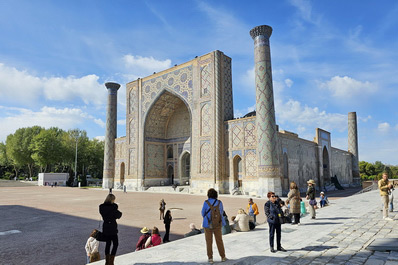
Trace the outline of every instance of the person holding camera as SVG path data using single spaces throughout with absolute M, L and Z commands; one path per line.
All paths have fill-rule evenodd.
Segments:
M 380 191 L 380 195 L 382 200 L 383 206 L 383 219 L 386 220 L 390 221 L 393 220 L 392 218 L 388 217 L 388 212 L 389 196 L 390 190 L 394 189 L 393 188 L 393 184 L 389 184 L 388 176 L 388 172 L 384 172 L 381 179 L 378 182 L 378 186 Z

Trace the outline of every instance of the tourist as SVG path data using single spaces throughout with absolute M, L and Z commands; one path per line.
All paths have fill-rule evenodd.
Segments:
M 164 217 L 164 221 L 163 221 L 165 225 L 165 234 L 163 240 L 164 243 L 169 242 L 170 242 L 169 237 L 170 229 L 170 225 L 172 221 L 171 211 L 169 210 L 167 210 L 165 215 Z
M 254 203 L 252 197 L 251 199 L 250 197 L 249 202 L 247 206 L 247 211 L 250 217 L 251 216 L 252 216 L 254 220 L 254 223 L 256 223 L 256 217 L 259 213 L 258 208 L 256 203 Z
M 196 227 L 192 222 L 189 226 L 191 230 L 191 231 L 185 234 L 184 237 L 189 237 L 194 235 L 201 234 L 201 231 L 198 229 Z
M 162 243 L 162 239 L 159 233 L 159 231 L 157 227 L 153 227 L 152 231 L 152 235 L 148 238 L 145 244 L 145 248 L 148 248 L 159 245 Z
M 151 235 L 148 228 L 147 227 L 143 227 L 140 231 L 142 235 L 140 236 L 136 245 L 136 247 L 135 251 L 139 251 L 140 250 L 145 249 L 145 245 L 149 237 L 150 239 Z
M 306 194 L 306 199 L 309 200 L 309 207 L 311 218 L 314 219 L 316 218 L 316 214 L 315 209 L 317 203 L 315 199 L 315 181 L 311 179 L 308 181 L 307 182 L 308 186 Z
M 95 240 L 97 239 L 95 238 L 98 232 L 98 230 L 94 229 L 90 235 L 86 243 L 85 248 L 87 256 L 86 257 L 86 264 L 89 263 L 93 262 L 98 261 L 100 260 L 100 256 L 98 248 L 99 248 L 99 241 Z
M 292 223 L 292 214 L 291 214 L 289 209 L 283 200 L 280 200 L 279 204 L 283 214 L 284 223 Z
M 225 211 L 223 211 L 223 215 L 222 217 L 224 220 L 224 222 L 222 226 L 222 235 L 225 235 L 231 233 L 231 227 L 229 223 L 228 217 Z
M 103 204 L 99 205 L 99 211 L 103 219 L 103 229 L 102 233 L 104 234 L 106 241 L 105 251 L 106 261 L 106 265 L 113 265 L 118 246 L 118 232 L 116 219 L 121 219 L 122 213 L 118 210 L 118 206 L 115 202 L 116 197 L 112 194 L 108 194 Z M 111 243 L 113 245 L 111 253 L 110 251 Z
M 381 179 L 378 182 L 378 187 L 380 191 L 380 195 L 382 199 L 383 207 L 383 219 L 386 220 L 393 220 L 392 218 L 388 217 L 388 211 L 389 197 L 389 193 L 392 188 L 393 190 L 393 185 L 389 183 L 388 177 L 388 173 L 384 172 Z
M 265 214 L 267 218 L 267 221 L 269 225 L 269 235 L 270 251 L 273 253 L 277 252 L 274 248 L 274 239 L 275 233 L 276 231 L 277 250 L 285 252 L 286 251 L 281 245 L 281 223 L 279 217 L 281 217 L 283 213 L 282 212 L 279 204 L 278 203 L 274 192 L 269 192 L 268 191 L 267 196 L 269 200 L 265 203 L 264 208 Z
M 208 262 L 213 264 L 213 251 L 212 247 L 213 239 L 213 233 L 215 238 L 216 243 L 219 254 L 223 262 L 229 260 L 226 258 L 221 229 L 224 224 L 225 226 L 225 221 L 222 217 L 224 211 L 222 202 L 219 200 L 217 200 L 218 194 L 216 190 L 212 188 L 210 188 L 207 193 L 208 200 L 204 202 L 201 213 L 203 218 L 203 226 L 205 233 L 206 246 L 207 250 Z
M 158 204 L 160 204 L 159 208 L 160 214 L 160 220 L 164 219 L 164 215 L 165 207 L 166 203 L 165 203 L 164 199 L 161 199 L 160 203 Z
M 236 217 L 234 220 L 233 230 L 239 231 L 242 232 L 246 232 L 250 230 L 249 223 L 250 218 L 245 212 L 243 209 L 239 209 Z
M 300 193 L 297 185 L 295 182 L 291 182 L 290 185 L 290 190 L 287 196 L 286 204 L 289 204 L 290 206 L 290 212 L 293 216 L 292 225 L 299 224 L 300 222 L 300 210 L 301 212 L 300 205 L 300 200 L 301 202 Z
M 324 195 L 326 194 L 322 191 L 320 194 L 320 207 L 322 208 L 329 203 L 328 200 L 327 196 Z

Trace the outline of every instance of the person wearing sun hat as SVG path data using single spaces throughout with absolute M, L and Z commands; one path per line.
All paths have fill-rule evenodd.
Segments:
M 309 200 L 309 211 L 310 209 L 311 218 L 314 219 L 316 218 L 315 205 L 316 207 L 315 192 L 315 181 L 312 179 L 311 179 L 307 181 L 308 187 L 306 194 L 306 199 Z
M 136 250 L 134 251 L 137 251 L 141 250 L 145 248 L 145 244 L 148 238 L 152 236 L 151 235 L 149 229 L 147 227 L 143 227 L 140 232 L 141 232 L 142 235 L 140 237 L 136 245 Z

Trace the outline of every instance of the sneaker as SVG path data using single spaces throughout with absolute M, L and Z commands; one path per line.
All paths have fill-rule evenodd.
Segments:
M 382 219 L 389 221 L 393 221 L 393 219 L 389 217 L 385 217 Z
M 213 264 L 214 263 L 213 259 L 208 259 L 208 263 Z
M 224 257 L 223 259 L 222 257 L 222 262 L 228 261 L 228 258 Z

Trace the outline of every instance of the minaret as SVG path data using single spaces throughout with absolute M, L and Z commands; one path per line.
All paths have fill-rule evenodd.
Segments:
M 357 119 L 356 112 L 349 112 L 348 115 L 348 150 L 352 155 L 352 165 L 353 183 L 358 182 L 360 177 L 359 172 L 359 168 L 358 147 L 358 140 L 357 123 Z
M 106 133 L 105 138 L 104 159 L 103 182 L 103 188 L 108 189 L 113 188 L 114 183 L 115 165 L 115 139 L 117 136 L 117 92 L 121 85 L 116 83 L 108 82 L 104 84 L 108 90 L 107 112 L 106 121 Z
M 257 157 L 259 188 L 259 195 L 265 196 L 268 191 L 272 191 L 280 196 L 282 195 L 281 178 L 277 147 L 277 131 L 276 127 L 272 77 L 271 60 L 269 39 L 272 33 L 272 27 L 265 25 L 254 27 L 250 32 L 250 34 L 254 41 L 255 78 L 256 92 L 256 127 L 257 133 L 256 137 L 257 141 Z

